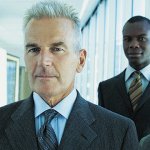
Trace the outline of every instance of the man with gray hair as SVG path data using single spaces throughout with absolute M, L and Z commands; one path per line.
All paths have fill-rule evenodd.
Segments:
M 28 99 L 17 102 L 0 108 L 0 150 L 82 150 L 138 150 L 138 142 L 134 124 L 131 120 L 111 112 L 99 106 L 93 104 L 83 99 L 75 88 L 74 83 L 76 73 L 80 73 L 84 66 L 86 58 L 86 50 L 81 48 L 81 37 L 80 22 L 74 9 L 66 4 L 57 3 L 56 1 L 51 1 L 47 2 L 40 2 L 27 11 L 24 22 L 25 48 L 24 57 L 30 85 L 33 92 Z

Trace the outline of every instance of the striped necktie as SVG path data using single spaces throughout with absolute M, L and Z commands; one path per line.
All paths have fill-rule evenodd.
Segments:
M 141 79 L 140 72 L 135 71 L 133 74 L 134 78 L 132 82 L 131 83 L 130 87 L 129 88 L 129 94 L 132 106 L 133 106 L 133 110 L 135 110 L 138 104 L 138 102 L 142 94 L 142 83 Z
M 57 150 L 58 146 L 58 143 L 56 135 L 50 123 L 52 119 L 56 116 L 57 113 L 58 115 L 58 112 L 54 111 L 56 110 L 51 109 L 44 112 L 45 117 L 45 121 L 43 125 L 41 127 L 37 135 L 38 139 L 38 143 L 40 148 L 40 150 Z

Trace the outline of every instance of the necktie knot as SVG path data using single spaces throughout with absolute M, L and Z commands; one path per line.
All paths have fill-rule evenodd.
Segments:
M 51 122 L 51 120 L 59 113 L 53 109 L 48 109 L 50 110 L 46 110 L 44 113 L 45 119 L 45 123 Z
M 141 73 L 139 71 L 135 71 L 133 74 L 133 77 L 138 80 L 140 79 Z

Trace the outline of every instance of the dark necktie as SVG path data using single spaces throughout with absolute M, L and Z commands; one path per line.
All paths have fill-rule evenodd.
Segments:
M 43 125 L 41 127 L 39 131 L 37 136 L 38 138 L 38 142 L 40 149 L 41 150 L 57 150 L 58 146 L 58 142 L 56 136 L 56 135 L 50 123 L 53 118 L 54 118 L 57 113 L 55 110 L 51 109 L 44 112 L 45 117 L 45 121 Z
M 132 82 L 131 83 L 131 84 L 129 88 L 129 92 L 131 103 L 133 107 L 133 110 L 135 110 L 138 104 L 140 98 L 142 94 L 142 83 L 140 75 L 140 73 L 136 71 L 136 73 L 135 71 L 133 75 L 134 77 L 134 78 Z

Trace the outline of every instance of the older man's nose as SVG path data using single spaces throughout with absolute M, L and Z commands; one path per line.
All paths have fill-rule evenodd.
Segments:
M 51 66 L 52 65 L 53 57 L 53 56 L 51 52 L 47 50 L 44 50 L 40 52 L 39 61 L 38 59 L 39 65 L 44 66 Z

